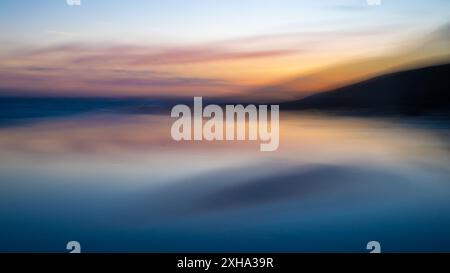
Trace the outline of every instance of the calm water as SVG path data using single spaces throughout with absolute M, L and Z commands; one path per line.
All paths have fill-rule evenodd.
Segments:
M 221 142 L 178 143 L 170 139 L 171 120 L 165 116 L 151 115 L 89 115 L 60 119 L 43 119 L 30 123 L 0 129 L 0 251 L 38 251 L 65 252 L 66 243 L 71 240 L 79 241 L 84 252 L 146 251 L 151 252 L 247 252 L 294 252 L 309 251 L 366 252 L 366 242 L 378 240 L 385 252 L 408 251 L 450 251 L 450 166 L 449 131 L 438 123 L 314 116 L 281 113 L 280 149 L 275 152 L 259 152 L 259 142 Z

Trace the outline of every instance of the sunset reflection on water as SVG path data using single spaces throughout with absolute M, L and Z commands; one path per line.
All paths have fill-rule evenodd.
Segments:
M 363 242 L 377 239 L 385 241 L 391 251 L 405 250 L 399 240 L 412 240 L 407 249 L 436 250 L 450 250 L 443 242 L 450 241 L 450 175 L 448 130 L 444 127 L 393 119 L 358 118 L 282 113 L 280 123 L 280 148 L 274 152 L 260 152 L 259 141 L 175 142 L 170 136 L 171 118 L 161 115 L 88 115 L 62 119 L 42 120 L 25 125 L 0 128 L 0 160 L 2 236 L 0 250 L 19 250 L 37 233 L 35 251 L 57 251 L 66 239 L 78 238 L 87 244 L 84 249 L 95 251 L 363 251 Z M 337 237 L 346 237 L 349 243 L 343 247 Z M 401 230 L 416 225 L 407 236 Z

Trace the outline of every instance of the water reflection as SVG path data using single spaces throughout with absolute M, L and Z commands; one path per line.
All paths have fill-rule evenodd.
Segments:
M 170 137 L 171 120 L 165 115 L 87 115 L 0 129 L 0 173 L 1 187 L 0 214 L 2 221 L 0 240 L 0 251 L 65 251 L 65 243 L 70 240 L 82 241 L 84 251 L 355 251 L 365 251 L 365 243 L 374 239 L 382 242 L 384 251 L 450 251 L 450 163 L 447 126 L 438 123 L 380 119 L 365 119 L 281 113 L 280 149 L 271 153 L 259 152 L 259 142 L 175 142 Z

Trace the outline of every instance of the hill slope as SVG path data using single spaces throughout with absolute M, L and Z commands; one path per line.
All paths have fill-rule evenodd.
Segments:
M 326 92 L 309 96 L 300 100 L 285 103 L 281 104 L 281 109 L 286 110 L 314 110 L 356 112 L 361 112 L 387 114 L 406 114 L 411 115 L 426 114 L 436 112 L 441 112 L 450 113 L 450 64 L 446 64 L 383 75 L 375 78 Z

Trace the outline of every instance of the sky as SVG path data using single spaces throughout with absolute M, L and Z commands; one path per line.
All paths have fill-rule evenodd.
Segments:
M 259 96 L 252 90 L 292 79 L 309 79 L 294 86 L 299 92 L 320 90 L 375 74 L 411 59 L 422 48 L 420 54 L 427 58 L 438 52 L 446 56 L 445 45 L 439 48 L 427 46 L 433 34 L 447 38 L 450 15 L 450 0 L 381 0 L 381 5 L 368 5 L 367 0 L 336 0 L 314 1 L 284 0 L 232 0 L 220 1 L 198 0 L 167 0 L 161 1 L 139 0 L 81 0 L 81 6 L 71 6 L 64 0 L 0 0 L 0 90 L 13 95 L 32 94 L 106 96 L 250 96 Z M 270 89 L 269 96 L 277 97 L 281 93 Z M 366 62 L 373 59 L 382 60 L 375 64 Z

